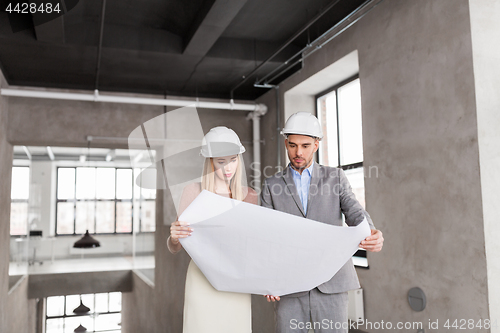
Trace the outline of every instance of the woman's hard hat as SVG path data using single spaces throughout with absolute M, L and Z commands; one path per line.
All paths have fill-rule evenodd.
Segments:
M 229 156 L 243 153 L 245 150 L 244 146 L 242 145 L 238 136 L 233 130 L 228 128 L 224 126 L 219 126 L 211 129 L 205 136 L 202 141 L 202 146 L 200 154 L 206 158 L 213 157 L 218 157 Z
M 286 136 L 294 134 L 303 135 L 314 137 L 320 140 L 323 138 L 323 134 L 321 126 L 317 118 L 313 115 L 308 112 L 302 111 L 291 115 L 286 122 L 285 126 L 281 132 L 281 134 Z

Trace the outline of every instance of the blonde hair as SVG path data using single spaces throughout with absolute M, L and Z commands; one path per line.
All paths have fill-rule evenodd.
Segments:
M 230 181 L 229 186 L 231 193 L 231 198 L 242 201 L 246 198 L 247 190 L 243 185 L 242 169 L 243 161 L 241 155 L 242 154 L 238 154 L 238 163 L 235 174 Z M 202 190 L 206 190 L 215 193 L 215 170 L 214 165 L 213 158 L 206 158 L 204 163 L 203 170 L 201 185 Z

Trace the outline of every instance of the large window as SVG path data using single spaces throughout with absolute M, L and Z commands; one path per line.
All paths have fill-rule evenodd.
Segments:
M 364 205 L 363 157 L 362 134 L 361 103 L 360 86 L 359 79 L 355 79 L 335 87 L 331 90 L 321 95 L 317 99 L 317 107 L 318 115 L 324 134 L 324 139 L 320 142 L 319 155 L 319 163 L 325 165 L 339 167 L 345 170 L 357 199 Z
M 11 203 L 10 226 L 10 234 L 15 236 L 27 234 L 28 216 L 29 189 L 30 177 L 29 173 L 30 173 L 29 167 L 13 167 L 12 172 L 11 195 Z
M 138 232 L 154 232 L 156 227 L 155 212 L 156 202 L 155 204 L 156 194 L 156 189 L 147 189 L 137 185 L 138 184 L 134 183 L 134 204 L 138 209 L 138 224 L 139 228 Z M 139 169 L 134 169 L 134 180 L 137 179 L 142 170 Z M 140 176 L 139 179 L 143 179 Z
M 360 83 L 359 78 L 355 77 L 340 84 L 321 94 L 317 98 L 317 115 L 323 129 L 324 137 L 320 144 L 319 151 L 319 163 L 324 165 L 338 167 L 343 169 L 351 185 L 354 194 L 362 206 L 365 207 L 365 195 L 364 182 L 362 124 L 361 101 Z M 366 254 L 365 250 L 359 250 L 354 259 L 356 265 L 367 267 Z
M 82 326 L 86 328 L 86 332 L 97 332 L 121 333 L 121 293 L 117 292 L 107 293 L 59 296 L 53 296 L 47 298 L 45 319 L 46 323 L 46 333 L 73 333 L 77 327 Z M 81 303 L 90 310 L 88 313 L 77 314 L 73 311 L 80 306 Z
M 83 234 L 87 229 L 91 233 L 131 233 L 133 229 L 133 217 L 134 209 L 139 210 L 139 231 L 154 231 L 155 192 L 143 190 L 133 185 L 134 170 L 130 168 L 98 167 L 58 167 L 57 172 L 57 190 L 56 235 L 62 235 Z M 134 200 L 134 195 L 140 200 Z

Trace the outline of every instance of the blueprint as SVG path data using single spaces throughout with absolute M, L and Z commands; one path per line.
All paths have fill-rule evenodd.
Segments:
M 334 226 L 251 204 L 223 197 L 204 190 L 198 196 L 183 212 L 178 220 L 189 222 L 194 231 L 190 237 L 180 239 L 182 245 L 212 285 L 218 291 L 225 291 L 278 296 L 309 290 L 331 279 L 335 274 L 352 256 L 357 251 L 359 243 L 371 233 L 367 220 L 354 227 Z

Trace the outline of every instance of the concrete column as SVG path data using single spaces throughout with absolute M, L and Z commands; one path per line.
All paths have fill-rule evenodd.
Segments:
M 11 187 L 12 160 L 13 150 L 12 146 L 7 141 L 7 99 L 0 95 L 0 332 L 8 332 L 9 306 L 7 294 L 8 290 L 9 251 L 10 237 L 10 209 L 11 195 L 10 191 Z M 7 84 L 0 70 L 0 87 L 6 87 Z
M 500 38 L 500 2 L 496 0 L 469 0 L 470 8 L 472 44 L 476 101 L 481 183 L 481 187 L 488 283 L 487 283 L 489 307 L 489 315 L 492 320 L 500 320 L 500 264 L 499 256 L 500 250 L 500 242 L 496 239 L 500 232 L 500 170 L 500 46 L 498 42 Z M 496 326 L 491 329 L 492 333 L 500 332 L 500 327 Z

